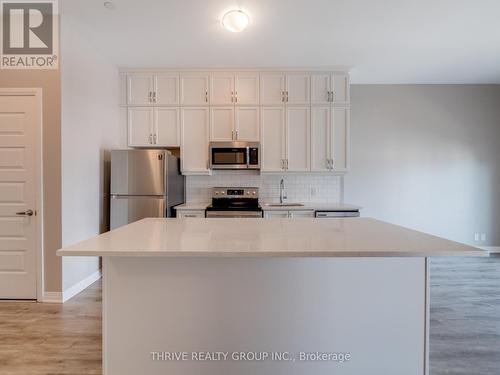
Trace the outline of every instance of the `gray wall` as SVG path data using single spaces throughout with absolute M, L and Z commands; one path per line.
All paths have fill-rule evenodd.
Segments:
M 351 115 L 351 171 L 345 178 L 345 201 L 363 206 L 363 215 L 373 217 L 466 243 L 474 243 L 474 232 L 484 232 L 487 236 L 485 242 L 475 243 L 479 245 L 500 245 L 500 85 L 353 85 L 351 93 L 352 110 Z

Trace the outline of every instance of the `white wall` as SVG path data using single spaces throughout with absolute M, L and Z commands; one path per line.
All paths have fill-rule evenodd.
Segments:
M 458 241 L 480 245 L 500 245 L 500 85 L 353 85 L 351 91 L 351 171 L 345 178 L 345 201 L 363 206 L 363 214 Z M 485 242 L 474 243 L 474 232 L 484 232 L 488 236 Z
M 124 130 L 120 120 L 119 105 L 119 76 L 117 68 L 107 60 L 87 41 L 85 30 L 76 20 L 64 15 L 64 5 L 61 20 L 61 41 L 62 121 L 62 245 L 65 246 L 89 238 L 106 230 L 108 217 L 109 149 L 123 146 L 127 143 L 123 138 Z M 63 291 L 69 288 L 99 270 L 99 258 L 63 257 Z

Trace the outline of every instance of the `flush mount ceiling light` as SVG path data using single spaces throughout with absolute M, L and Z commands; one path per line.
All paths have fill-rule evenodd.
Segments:
M 246 29 L 250 21 L 249 17 L 246 13 L 241 10 L 232 10 L 225 13 L 222 18 L 222 23 L 223 27 L 232 32 L 240 32 Z

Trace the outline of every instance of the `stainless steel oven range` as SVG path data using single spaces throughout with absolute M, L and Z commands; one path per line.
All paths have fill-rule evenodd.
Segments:
M 206 218 L 263 218 L 263 213 L 262 209 L 259 203 L 259 189 L 252 187 L 214 187 L 212 190 L 212 204 L 206 208 Z

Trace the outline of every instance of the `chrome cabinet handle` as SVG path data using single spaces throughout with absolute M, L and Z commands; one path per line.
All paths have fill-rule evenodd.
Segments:
M 234 130 L 232 130 L 232 140 L 234 140 Z
M 28 209 L 28 210 L 20 212 L 16 212 L 16 215 L 21 216 L 32 216 L 34 215 L 34 211 L 30 209 Z
M 208 92 L 206 89 L 205 94 L 205 100 L 208 104 Z
M 231 102 L 234 102 L 234 93 L 235 92 L 231 91 Z
M 235 101 L 237 104 L 238 100 L 237 91 L 235 91 Z
M 288 92 L 287 90 L 286 92 L 286 102 L 288 102 L 289 101 Z
M 328 96 L 327 101 L 330 102 L 331 102 L 331 92 L 330 91 L 326 92 L 328 93 Z
M 238 130 L 236 130 L 235 133 L 235 140 L 238 140 Z
M 284 170 L 284 159 L 281 159 L 281 169 Z
M 153 143 L 156 144 L 157 142 L 157 135 L 155 134 L 153 134 Z
M 156 91 L 153 91 L 153 102 L 156 103 L 157 101 L 156 95 Z
M 148 96 L 148 100 L 151 104 L 152 100 L 152 93 L 150 90 Z
M 152 139 L 152 134 L 150 134 L 149 137 L 149 143 L 152 144 L 153 144 Z
M 330 96 L 330 101 L 333 102 L 334 100 L 334 92 L 332 91 L 330 91 L 331 95 Z

